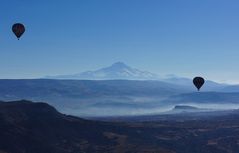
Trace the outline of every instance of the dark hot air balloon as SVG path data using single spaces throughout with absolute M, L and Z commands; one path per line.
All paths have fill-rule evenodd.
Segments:
M 193 80 L 194 85 L 195 85 L 199 92 L 200 89 L 203 85 L 205 81 L 204 78 L 200 77 L 195 77 Z
M 18 39 L 22 36 L 25 31 L 25 29 L 24 25 L 20 23 L 17 23 L 13 25 L 12 28 L 13 33 L 15 34 Z

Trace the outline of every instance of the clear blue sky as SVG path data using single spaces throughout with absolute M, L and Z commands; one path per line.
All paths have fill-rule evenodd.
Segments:
M 173 74 L 190 77 L 197 75 L 202 75 L 208 79 L 229 82 L 239 82 L 239 1 L 235 0 L 42 0 L 38 1 L 26 0 L 1 0 L 0 11 L 0 78 L 32 78 L 41 77 L 46 75 L 67 74 L 76 73 L 87 70 L 92 70 L 109 65 L 117 61 L 121 61 L 133 67 L 157 73 L 161 75 Z M 16 22 L 23 22 L 26 26 L 26 32 L 19 42 L 11 32 L 11 25 Z

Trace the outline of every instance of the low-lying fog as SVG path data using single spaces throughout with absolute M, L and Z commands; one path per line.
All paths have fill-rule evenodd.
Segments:
M 147 100 L 146 98 L 140 99 L 138 98 L 136 101 L 135 99 L 131 101 L 128 99 L 123 99 L 122 101 L 109 99 L 100 100 L 85 100 L 84 102 L 80 102 L 73 104 L 75 105 L 70 105 L 62 107 L 57 107 L 59 111 L 63 113 L 77 116 L 82 117 L 88 117 L 111 116 L 122 116 L 143 115 L 162 114 L 169 113 L 176 113 L 173 111 L 175 106 L 191 106 L 196 107 L 195 112 L 202 111 L 209 111 L 224 110 L 239 109 L 239 104 L 227 103 L 228 104 L 214 103 L 201 104 L 192 102 L 173 104 L 166 104 L 154 99 L 154 100 L 148 98 Z M 186 110 L 181 110 L 184 111 L 188 111 Z

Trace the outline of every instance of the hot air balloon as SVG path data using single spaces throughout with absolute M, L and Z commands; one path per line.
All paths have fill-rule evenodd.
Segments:
M 17 23 L 13 25 L 12 28 L 13 33 L 15 34 L 18 39 L 19 41 L 19 39 L 23 34 L 25 32 L 25 28 L 23 24 L 19 23 Z
M 195 77 L 193 80 L 194 85 L 195 85 L 199 92 L 200 89 L 203 85 L 205 81 L 204 78 L 200 77 Z

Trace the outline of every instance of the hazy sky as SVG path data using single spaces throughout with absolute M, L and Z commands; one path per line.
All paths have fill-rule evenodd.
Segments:
M 0 78 L 28 78 L 41 77 L 47 75 L 78 73 L 87 70 L 92 70 L 110 65 L 117 61 L 121 61 L 133 67 L 157 73 L 161 75 L 169 74 L 173 74 L 190 77 L 197 75 L 202 75 L 208 79 L 229 82 L 239 82 L 239 0 L 41 0 L 37 1 L 29 0 L 1 0 L 0 11 Z M 23 22 L 26 26 L 26 32 L 19 42 L 12 33 L 11 26 L 16 22 Z

